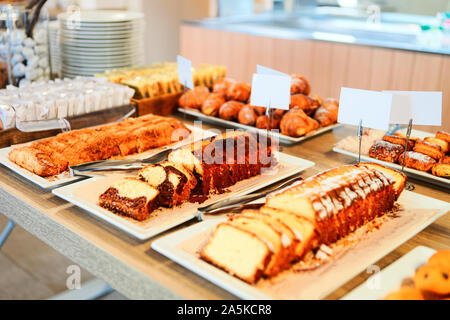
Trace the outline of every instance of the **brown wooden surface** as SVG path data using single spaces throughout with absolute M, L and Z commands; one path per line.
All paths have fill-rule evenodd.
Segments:
M 148 298 L 225 299 L 235 297 L 149 248 L 153 239 L 141 242 L 90 214 L 58 198 L 48 191 L 42 190 L 0 165 L 0 212 L 11 218 L 24 228 L 96 276 L 104 280 L 120 292 L 131 298 Z M 283 152 L 316 162 L 314 167 L 305 171 L 302 176 L 307 177 L 329 168 L 352 162 L 354 159 L 333 152 L 332 148 L 335 143 L 346 136 L 355 133 L 354 128 L 342 127 L 293 146 L 283 146 Z M 418 245 L 424 245 L 435 249 L 450 248 L 450 214 L 447 213 L 431 225 L 377 262 L 376 265 L 382 268 L 399 258 Z M 410 179 L 416 187 L 415 192 L 446 201 L 450 201 L 448 190 Z M 370 274 L 363 272 L 328 296 L 327 299 L 338 299 L 364 281 Z M 165 233 L 170 233 L 196 222 L 192 221 Z
M 442 129 L 450 132 L 450 56 L 365 46 L 310 40 L 292 40 L 271 38 L 204 28 L 186 24 L 181 26 L 180 35 L 180 51 L 182 55 L 192 60 L 194 66 L 203 63 L 221 64 L 228 67 L 228 76 L 238 80 L 250 82 L 252 75 L 256 70 L 256 63 L 288 73 L 302 73 L 310 80 L 312 92 L 320 96 L 339 98 L 340 88 L 344 86 L 363 89 L 380 90 L 402 90 L 443 91 L 443 100 Z M 433 132 L 437 131 L 440 127 L 422 126 L 417 126 L 417 129 Z

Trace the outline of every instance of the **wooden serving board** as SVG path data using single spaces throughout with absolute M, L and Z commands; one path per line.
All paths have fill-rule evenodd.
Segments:
M 293 265 L 289 270 L 284 271 L 274 278 L 263 279 L 253 285 L 249 284 L 206 262 L 199 257 L 199 251 L 217 224 L 226 220 L 226 217 L 213 218 L 173 233 L 157 240 L 152 243 L 152 248 L 165 256 L 240 298 L 247 299 L 320 299 L 327 295 L 412 237 L 429 225 L 438 218 L 450 211 L 449 203 L 404 190 L 398 202 L 399 210 L 394 214 L 387 214 L 365 225 L 349 236 L 332 246 L 334 256 L 328 261 L 316 268 L 308 271 L 299 271 L 300 264 Z

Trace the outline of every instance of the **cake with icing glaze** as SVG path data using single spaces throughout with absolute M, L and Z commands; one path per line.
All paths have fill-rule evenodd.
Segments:
M 201 258 L 252 284 L 263 276 L 270 277 L 289 267 L 294 262 L 303 258 L 307 252 L 333 243 L 349 234 L 369 221 L 389 211 L 402 192 L 406 181 L 404 174 L 377 164 L 361 163 L 331 169 L 304 180 L 298 184 L 283 191 L 274 193 L 267 197 L 265 204 L 258 210 L 244 211 L 239 215 L 232 216 L 225 222 L 218 225 L 200 251 Z M 251 246 L 235 240 L 248 238 Z M 270 249 L 268 257 L 264 244 Z

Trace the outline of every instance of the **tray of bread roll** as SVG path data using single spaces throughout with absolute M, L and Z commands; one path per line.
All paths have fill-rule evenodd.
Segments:
M 52 190 L 53 193 L 139 239 L 144 240 L 196 217 L 198 205 L 208 205 L 226 198 L 247 194 L 287 178 L 313 166 L 313 162 L 278 152 L 276 144 L 272 145 L 271 140 L 265 137 L 241 131 L 235 131 L 222 134 L 185 145 L 170 152 L 164 161 L 146 166 L 138 171 L 100 176 Z
M 56 136 L 27 143 L 8 147 L 0 149 L 0 163 L 21 176 L 42 188 L 48 189 L 53 188 L 85 178 L 80 176 L 71 176 L 68 169 L 69 166 L 100 160 L 126 158 L 145 158 L 166 148 L 171 148 L 181 144 L 188 143 L 194 139 L 200 139 L 213 136 L 215 133 L 193 126 L 185 125 L 180 121 L 173 118 L 158 116 L 150 114 L 136 118 L 130 118 L 118 123 L 60 133 Z
M 362 139 L 361 158 L 362 161 L 369 161 L 382 164 L 400 171 L 405 158 L 405 166 L 404 171 L 406 175 L 426 182 L 445 187 L 450 188 L 450 133 L 439 131 L 435 134 L 430 133 L 418 130 L 412 130 L 411 137 L 408 142 L 407 151 L 404 155 L 404 147 L 406 143 L 405 134 L 406 129 L 402 129 L 394 134 L 384 134 L 377 130 L 369 130 L 365 132 Z M 347 137 L 336 144 L 333 151 L 358 159 L 358 137 Z
M 155 240 L 152 244 L 153 249 L 240 298 L 247 299 L 319 299 L 325 297 L 440 217 L 450 211 L 449 203 L 404 190 L 406 175 L 381 165 L 370 163 L 361 163 L 331 169 L 317 174 L 283 190 L 277 191 L 258 201 L 260 206 L 220 216 L 206 216 L 204 221 Z
M 200 86 L 188 91 L 179 98 L 179 111 L 207 122 L 229 128 L 237 128 L 261 134 L 267 134 L 285 144 L 293 144 L 331 130 L 337 126 L 337 117 L 339 104 L 337 100 L 329 98 L 325 99 L 311 93 L 311 88 L 307 79 L 299 74 L 293 74 L 291 82 L 291 100 L 289 110 L 271 109 L 271 117 L 268 116 L 265 107 L 250 106 L 251 85 L 228 78 L 216 80 L 213 84 L 211 93 L 208 87 Z

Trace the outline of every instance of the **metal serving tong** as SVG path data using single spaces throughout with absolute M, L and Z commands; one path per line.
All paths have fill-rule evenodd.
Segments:
M 167 148 L 153 155 L 143 159 L 134 159 L 112 160 L 104 160 L 96 161 L 74 166 L 69 167 L 71 175 L 77 175 L 86 176 L 83 173 L 95 171 L 118 170 L 133 170 L 140 169 L 150 164 L 155 164 L 165 160 L 167 156 L 175 148 Z
M 280 184 L 276 184 L 261 192 L 237 196 L 222 200 L 209 205 L 204 206 L 198 208 L 197 219 L 202 222 L 203 218 L 203 215 L 216 215 L 224 213 L 231 213 L 237 210 L 250 209 L 256 209 L 263 205 L 262 203 L 252 204 L 247 204 L 247 203 L 263 197 L 275 191 L 280 190 L 294 183 L 303 179 L 302 177 L 296 176 Z
M 179 144 L 178 143 L 171 147 L 166 148 L 146 158 L 142 159 L 134 159 L 112 160 L 103 160 L 86 163 L 79 165 L 69 167 L 70 173 L 71 175 L 90 176 L 85 173 L 90 172 L 98 171 L 117 170 L 135 170 L 140 169 L 150 164 L 156 164 L 165 160 L 166 160 L 169 153 L 175 150 L 191 143 L 191 141 Z M 211 137 L 207 137 L 196 141 L 203 141 L 213 138 Z

